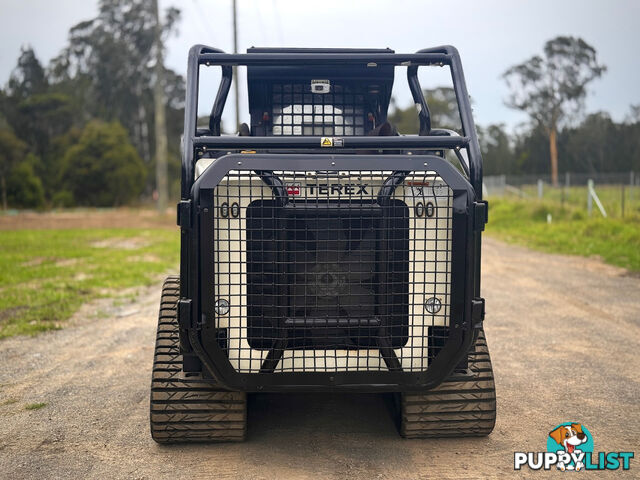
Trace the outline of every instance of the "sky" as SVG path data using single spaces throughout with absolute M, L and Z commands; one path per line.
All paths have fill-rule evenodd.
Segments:
M 507 68 L 541 52 L 545 41 L 559 35 L 579 36 L 597 49 L 599 61 L 609 67 L 604 76 L 591 84 L 586 103 L 586 112 L 606 111 L 617 121 L 623 121 L 631 104 L 640 104 L 640 56 L 637 51 L 640 38 L 640 1 L 603 0 L 486 0 L 482 1 L 378 0 L 238 0 L 238 43 L 240 52 L 251 46 L 336 47 L 390 48 L 403 53 L 444 44 L 456 45 L 461 55 L 469 92 L 473 98 L 475 119 L 478 124 L 504 123 L 510 131 L 516 129 L 528 119 L 523 113 L 509 109 L 503 104 L 508 91 L 501 75 Z M 16 63 L 21 45 L 32 45 L 39 59 L 45 64 L 65 46 L 70 26 L 96 15 L 98 0 L 0 0 L 0 84 L 4 85 Z M 178 33 L 170 38 L 167 46 L 166 65 L 185 75 L 188 48 L 193 44 L 200 43 L 232 51 L 232 29 L 231 0 L 160 0 L 160 9 L 175 5 L 183 12 Z M 397 72 L 393 94 L 401 107 L 412 103 L 404 75 Z M 423 87 L 443 85 L 446 79 L 439 71 L 430 79 L 430 70 L 420 75 Z M 200 96 L 212 99 L 215 90 L 204 87 Z M 247 100 L 241 96 L 241 105 Z

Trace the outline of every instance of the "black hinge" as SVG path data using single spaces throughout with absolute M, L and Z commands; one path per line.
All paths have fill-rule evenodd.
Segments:
M 192 328 L 192 303 L 191 299 L 180 299 L 178 302 L 178 324 L 181 329 L 187 329 Z
M 472 299 L 472 312 L 471 310 L 472 317 L 472 321 L 475 328 L 481 327 L 485 317 L 485 298 L 476 298 Z
M 473 205 L 473 220 L 474 224 L 473 226 L 474 230 L 479 231 L 484 231 L 486 223 L 488 222 L 488 203 L 485 199 L 485 201 L 475 202 Z
M 191 200 L 181 200 L 177 205 L 177 223 L 181 228 L 185 228 L 190 229 L 192 225 L 191 207 L 192 203 Z

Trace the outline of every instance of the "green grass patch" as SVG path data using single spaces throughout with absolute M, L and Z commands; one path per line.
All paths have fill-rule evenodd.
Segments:
M 608 216 L 617 218 L 622 216 L 624 203 L 624 217 L 640 216 L 640 187 L 634 187 L 630 189 L 628 185 L 601 185 L 595 184 L 595 190 Z M 542 201 L 557 204 L 569 209 L 587 212 L 587 186 L 581 186 L 563 187 L 565 186 L 554 187 L 544 184 Z M 520 188 L 533 201 L 538 201 L 537 185 L 525 185 Z M 594 201 L 593 206 L 593 215 L 601 215 Z
M 21 334 L 35 334 L 42 331 L 58 328 L 86 301 L 100 297 L 132 295 L 122 289 L 151 284 L 157 280 L 159 275 L 178 263 L 179 251 L 179 235 L 177 231 L 166 229 L 114 229 L 11 230 L 0 232 L 0 338 Z
M 521 244 L 533 248 L 549 252 L 587 256 L 598 256 L 608 263 L 635 271 L 640 271 L 640 217 L 636 216 L 621 218 L 602 218 L 594 214 L 590 219 L 583 210 L 560 206 L 557 202 L 546 201 L 491 198 L 487 233 L 509 242 Z M 547 215 L 551 215 L 551 224 L 547 220 Z
M 48 404 L 44 402 L 39 402 L 37 403 L 33 403 L 25 405 L 25 409 L 28 410 L 37 410 L 42 408 L 46 406 Z

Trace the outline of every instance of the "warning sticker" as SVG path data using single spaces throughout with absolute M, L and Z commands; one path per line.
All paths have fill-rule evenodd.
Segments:
M 422 182 L 411 181 L 407 182 L 408 190 L 409 188 L 408 194 L 415 198 L 436 197 L 446 197 L 449 193 L 449 187 L 443 182 L 439 180 L 433 181 L 420 181 Z
M 330 80 L 326 79 L 312 79 L 310 87 L 312 93 L 321 94 L 325 94 L 331 92 L 331 87 Z
M 332 147 L 333 145 L 333 138 L 331 137 L 322 137 L 321 140 L 321 147 Z

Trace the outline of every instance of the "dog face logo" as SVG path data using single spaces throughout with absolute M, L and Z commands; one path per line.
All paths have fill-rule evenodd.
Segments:
M 583 433 L 581 424 L 574 423 L 568 426 L 560 426 L 548 434 L 554 441 L 563 447 L 569 453 L 573 453 L 576 446 L 586 443 L 587 439 L 586 434 Z
M 587 442 L 587 435 L 583 432 L 582 425 L 577 423 L 572 423 L 569 425 L 561 425 L 559 426 L 549 433 L 549 435 L 557 444 L 561 446 L 568 455 L 574 459 L 576 455 L 581 459 L 582 450 L 575 448 Z M 567 462 L 558 462 L 557 467 L 561 470 L 580 470 L 585 467 L 581 460 L 570 464 Z

